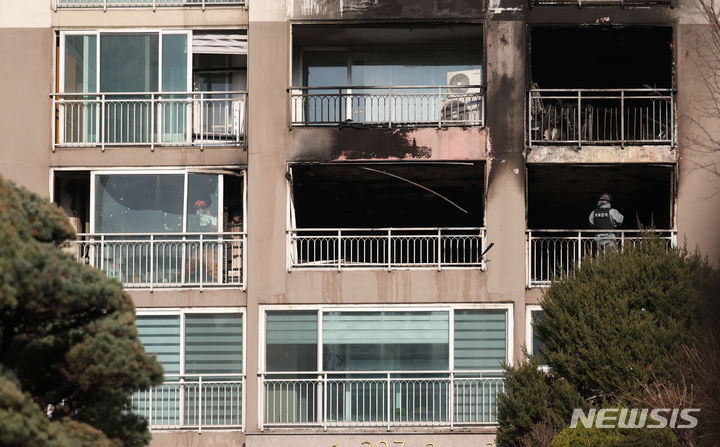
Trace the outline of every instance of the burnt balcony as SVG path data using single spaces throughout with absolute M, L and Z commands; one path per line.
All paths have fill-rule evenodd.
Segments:
M 668 89 L 531 89 L 528 94 L 528 146 L 547 145 L 573 145 L 579 147 L 594 145 L 613 145 L 623 147 L 630 145 L 662 145 L 675 147 L 677 142 L 676 133 L 676 114 L 675 91 Z

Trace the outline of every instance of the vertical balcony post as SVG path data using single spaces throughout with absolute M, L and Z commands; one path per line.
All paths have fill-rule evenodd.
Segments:
M 442 254 L 441 249 L 442 245 L 441 238 L 441 230 L 442 229 L 438 228 L 437 233 L 436 244 L 437 242 L 437 254 L 436 252 L 437 260 L 437 270 L 439 271 L 441 270 L 442 262 Z
M 100 124 L 101 149 L 103 153 L 105 150 L 105 142 L 106 138 L 105 133 L 105 123 L 106 119 L 105 114 L 106 104 L 105 100 L 106 98 L 105 94 L 101 94 L 101 107 L 100 116 L 101 120 Z
M 394 109 L 393 104 L 392 87 L 389 88 L 388 101 L 388 127 L 391 128 L 393 123 L 393 113 Z
M 533 255 L 532 236 L 532 231 L 528 229 L 527 248 L 527 265 L 526 269 L 527 273 L 527 284 L 530 288 L 532 284 L 532 270 L 531 272 Z
M 449 381 L 449 402 L 448 406 L 450 427 L 451 430 L 454 430 L 454 423 L 455 403 L 455 399 L 454 376 L 454 372 L 450 372 Z
M 578 230 L 578 235 L 577 240 L 578 244 L 577 255 L 577 267 L 579 268 L 581 267 L 582 251 L 582 232 Z
M 150 284 L 150 290 L 153 291 L 154 285 L 154 261 L 155 241 L 154 236 L 152 233 L 150 236 L 150 270 L 149 274 Z
M 387 429 L 390 430 L 391 426 L 391 422 L 393 415 L 391 412 L 391 397 L 392 393 L 391 388 L 391 381 L 390 374 L 389 371 L 386 375 L 386 385 L 387 389 L 386 394 L 387 419 Z
M 621 94 L 620 100 L 621 104 L 621 121 L 620 125 L 621 139 L 621 148 L 624 148 L 625 144 L 625 106 L 624 108 L 625 101 L 624 90 L 621 90 L 620 94 Z
M 323 430 L 327 432 L 328 426 L 328 378 L 328 374 L 324 373 L 321 379 L 323 381 L 319 384 L 322 388 L 322 400 L 319 404 L 318 408 L 318 412 L 322 418 Z
M 200 290 L 204 289 L 203 288 L 204 278 L 204 259 L 205 261 L 204 245 L 203 234 L 200 234 L 199 251 L 198 255 L 200 268 L 199 271 L 199 282 Z
M 147 404 L 148 412 L 148 425 L 150 428 L 154 425 L 153 422 L 153 410 L 154 406 L 153 397 L 153 388 L 152 386 L 148 388 L 148 394 L 149 400 Z
M 341 270 L 342 258 L 341 260 L 342 252 L 342 230 L 338 228 L 337 239 L 337 246 L 336 251 L 337 261 L 337 268 L 339 272 Z
M 533 93 L 531 89 L 528 92 L 527 112 L 528 114 L 527 124 L 528 134 L 528 147 L 532 149 L 532 144 L 533 140 L 532 133 L 533 132 L 532 123 L 533 97 Z
M 388 229 L 387 232 L 387 267 L 388 271 L 390 271 L 392 266 L 392 256 L 393 252 L 392 247 L 392 240 L 391 229 Z
M 150 145 L 151 151 L 154 151 L 155 135 L 155 94 L 151 92 L 150 111 L 150 121 L 149 125 L 150 137 Z M 154 3 L 153 8 L 154 10 Z
M 581 90 L 578 90 L 577 101 L 577 115 L 576 130 L 576 134 L 578 141 L 578 148 L 582 148 L 581 122 L 581 111 L 582 101 Z
M 204 115 L 205 107 L 205 102 L 204 93 L 200 93 L 199 109 L 200 119 L 200 150 L 203 151 L 204 149 L 204 125 L 205 125 L 204 121 L 205 113 Z
M 437 101 L 438 107 L 437 105 L 438 117 L 438 128 L 442 127 L 442 86 L 438 86 L 438 96 Z
M 198 418 L 198 433 L 202 433 L 202 424 L 203 392 L 203 387 L 202 376 L 198 376 L 198 406 L 197 410 Z

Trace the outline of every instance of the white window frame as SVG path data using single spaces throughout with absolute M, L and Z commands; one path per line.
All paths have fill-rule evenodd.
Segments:
M 180 356 L 179 375 L 182 376 L 186 375 L 185 370 L 185 326 L 187 314 L 242 314 L 242 362 L 241 375 L 246 376 L 246 339 L 247 334 L 246 313 L 244 308 L 225 307 L 221 308 L 217 308 L 198 307 L 196 308 L 136 308 L 136 317 L 141 316 L 180 316 Z
M 463 372 L 454 370 L 454 310 L 506 310 L 505 346 L 506 354 L 505 363 L 511 366 L 514 356 L 514 341 L 513 336 L 514 332 L 513 303 L 480 303 L 476 304 L 424 305 L 397 305 L 393 304 L 361 305 L 259 305 L 258 370 L 259 375 L 278 374 L 278 372 L 266 370 L 266 325 L 267 311 L 316 311 L 318 319 L 317 330 L 317 371 L 307 371 L 308 374 L 324 372 L 322 365 L 323 358 L 322 313 L 327 312 L 443 312 L 448 312 L 449 321 L 448 334 L 448 347 L 449 355 L 448 370 L 452 372 Z
M 183 224 L 182 233 L 187 233 L 187 222 L 188 218 L 187 209 L 188 188 L 189 174 L 207 174 L 218 175 L 218 195 L 217 212 L 218 220 L 217 231 L 208 234 L 217 233 L 221 233 L 225 222 L 222 221 L 223 217 L 224 195 L 224 174 L 220 172 L 211 172 L 215 170 L 207 170 L 191 168 L 183 169 L 136 169 L 92 170 L 90 172 L 90 232 L 95 234 L 95 204 L 96 195 L 95 184 L 96 175 L 184 175 L 183 198 Z M 243 195 L 243 213 L 245 213 L 246 201 Z M 243 219 L 243 228 L 245 225 L 245 219 Z M 243 192 L 245 195 L 245 186 Z
M 188 93 L 192 92 L 192 62 L 193 58 L 192 47 L 192 31 L 180 29 L 138 28 L 129 28 L 127 29 L 107 29 L 73 30 L 64 30 L 59 32 L 60 46 L 57 65 L 59 66 L 58 93 L 81 93 L 79 92 L 65 92 L 65 37 L 73 35 L 96 35 L 96 46 L 95 50 L 96 58 L 96 91 L 87 94 L 104 94 L 100 89 L 101 64 L 100 57 L 100 39 L 103 34 L 158 34 L 158 91 L 149 93 L 182 93 L 180 92 L 162 92 L 162 57 L 163 35 L 183 34 L 186 35 L 187 55 L 187 59 L 186 63 L 187 67 L 186 89 L 184 93 Z
M 533 322 L 532 313 L 534 312 L 543 311 L 542 305 L 526 305 L 525 318 L 525 346 L 527 351 L 529 355 L 532 355 L 534 351 L 533 340 L 533 331 L 532 320 Z M 545 364 L 542 364 L 538 367 L 545 372 L 549 371 L 549 366 Z

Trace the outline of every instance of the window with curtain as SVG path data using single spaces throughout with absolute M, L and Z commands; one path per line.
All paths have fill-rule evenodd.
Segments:
M 321 311 L 319 316 L 317 310 L 301 311 L 267 311 L 266 316 L 266 368 L 268 372 L 316 371 L 318 350 L 318 318 L 322 318 L 322 371 L 443 371 L 449 369 L 452 354 L 455 370 L 499 370 L 502 363 L 507 360 L 507 309 L 456 309 L 432 311 Z M 450 352 L 450 336 L 454 337 L 454 351 Z M 450 318 L 454 322 L 454 333 L 450 334 Z
M 170 315 L 138 315 L 135 320 L 140 340 L 148 353 L 157 355 L 158 361 L 162 364 L 165 374 L 205 375 L 220 376 L 227 374 L 241 374 L 243 370 L 242 314 L 237 312 L 215 313 L 189 313 Z M 184 352 L 181 352 L 181 337 L 184 332 Z

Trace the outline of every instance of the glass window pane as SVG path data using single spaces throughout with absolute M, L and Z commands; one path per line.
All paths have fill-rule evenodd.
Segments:
M 323 315 L 323 361 L 324 369 L 330 371 L 361 370 L 403 371 L 408 370 L 448 370 L 448 343 L 449 321 L 447 312 L 328 312 Z
M 180 317 L 176 315 L 164 315 L 162 316 L 136 316 L 136 323 L 139 338 L 145 349 L 150 354 L 156 354 L 158 361 L 162 364 L 165 374 L 180 374 Z
M 540 339 L 536 326 L 536 322 L 542 321 L 543 315 L 543 311 L 531 311 L 532 337 L 532 351 L 530 354 L 538 358 L 540 364 L 545 366 L 546 361 L 540 351 L 540 349 L 544 344 Z
M 94 206 L 95 232 L 102 233 L 155 233 L 182 232 L 184 185 L 184 174 L 104 174 L 95 176 L 95 201 Z
M 234 313 L 224 313 L 220 314 L 187 314 L 185 322 L 185 366 L 186 374 L 206 374 L 217 375 L 242 373 L 242 314 Z
M 187 35 L 183 34 L 166 34 L 162 36 L 162 91 L 171 92 L 184 92 L 188 90 L 188 86 L 187 67 L 188 63 L 187 46 Z
M 154 92 L 158 90 L 158 33 L 134 33 L 130 34 L 120 33 L 113 33 L 100 35 L 100 86 L 102 92 Z
M 266 327 L 266 371 L 317 371 L 317 312 L 311 311 L 294 312 L 290 311 L 267 312 Z
M 188 174 L 188 187 L 187 212 L 188 219 L 187 232 L 215 232 L 222 227 L 218 214 L 219 210 L 218 201 L 218 192 L 219 176 L 215 174 Z
M 506 310 L 455 310 L 454 337 L 454 365 L 456 370 L 498 370 L 506 359 Z
M 96 35 L 66 35 L 65 40 L 64 69 L 64 92 L 71 93 L 87 93 L 96 91 L 96 72 L 97 60 Z

